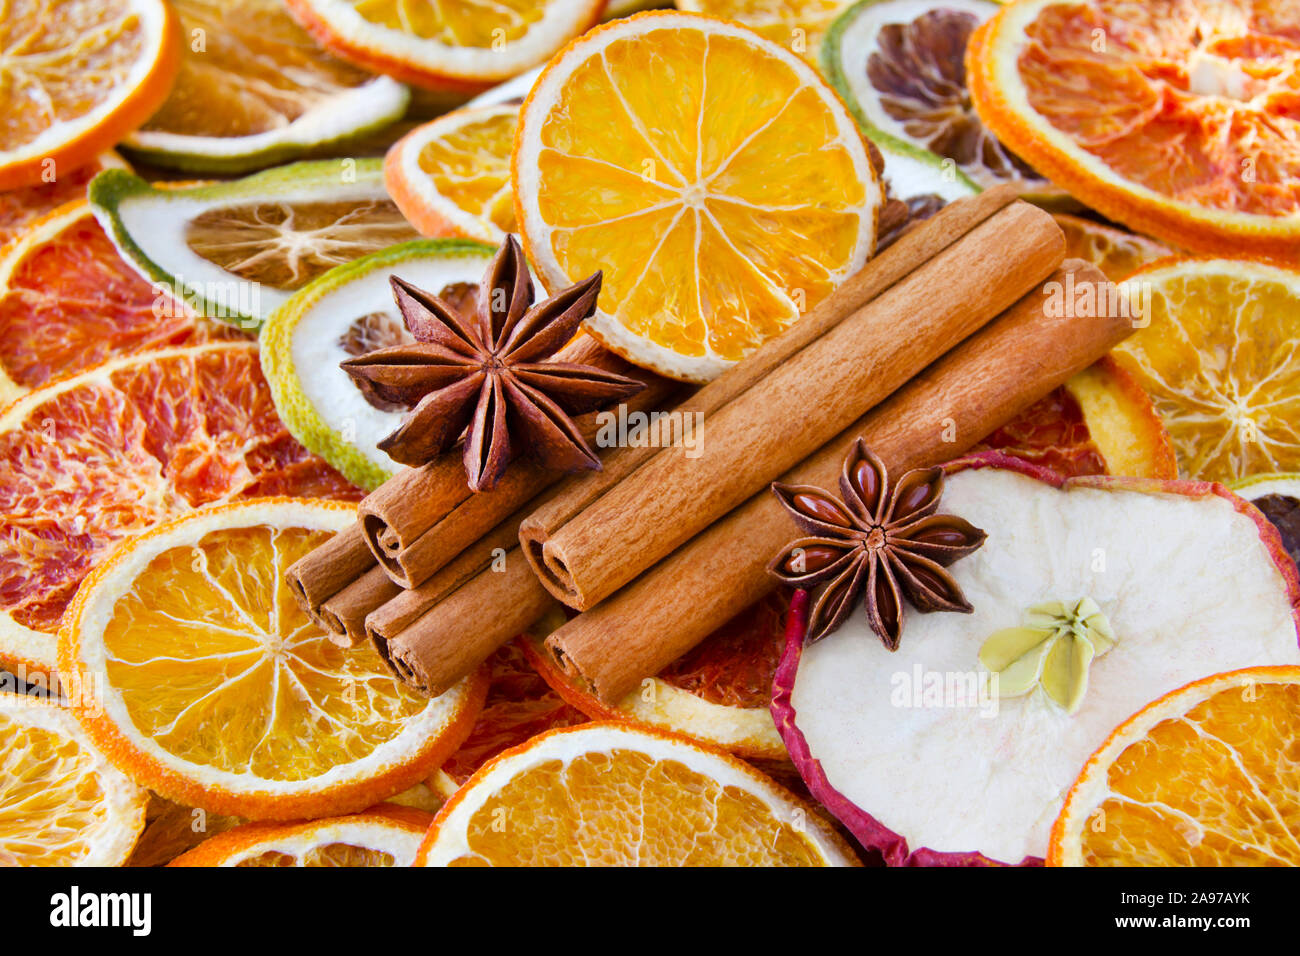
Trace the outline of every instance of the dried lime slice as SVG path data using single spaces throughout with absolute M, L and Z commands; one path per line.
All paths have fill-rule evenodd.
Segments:
M 235 181 L 176 189 L 158 188 L 125 171 L 110 170 L 93 179 L 88 193 L 95 215 L 120 252 L 146 278 L 161 285 L 203 315 L 248 328 L 256 327 L 299 288 L 330 269 L 391 245 L 418 237 L 384 190 L 381 159 L 343 159 L 291 164 Z
M 472 307 L 479 282 L 495 250 L 492 246 L 468 240 L 432 239 L 407 242 L 330 271 L 296 293 L 272 314 L 261 331 L 261 361 L 279 416 L 300 442 L 326 459 L 355 484 L 372 490 L 400 469 L 376 444 L 399 425 L 404 412 L 365 394 L 339 366 L 340 361 L 374 349 L 410 340 L 393 300 L 389 279 L 394 274 L 459 306 Z
M 966 86 L 964 56 L 967 40 L 978 25 L 998 11 L 999 4 L 986 0 L 861 0 L 838 16 L 821 47 L 822 70 L 846 102 L 865 133 L 878 144 L 955 162 L 981 189 L 1004 182 L 1014 183 L 1029 199 L 1057 199 L 1064 195 L 988 133 L 973 109 Z
M 292 17 L 280 0 L 172 0 L 187 37 L 179 76 L 162 108 L 122 145 L 141 158 L 158 165 L 203 172 L 242 172 L 265 167 L 348 142 L 400 119 L 410 98 L 407 88 L 389 77 L 379 77 L 327 54 Z

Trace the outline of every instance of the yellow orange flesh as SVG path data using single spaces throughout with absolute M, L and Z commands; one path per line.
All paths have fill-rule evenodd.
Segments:
M 1154 402 L 1171 437 L 1182 474 L 1192 478 L 1227 481 L 1258 473 L 1300 470 L 1300 274 L 1244 261 L 1222 260 L 1189 260 L 1142 270 L 1125 283 L 1132 295 L 1149 297 L 1150 324 L 1122 343 L 1113 354 L 1137 376 Z
M 1121 281 L 1140 268 L 1173 253 L 1169 247 L 1154 240 L 1068 214 L 1058 214 L 1053 217 L 1066 236 L 1066 258 L 1081 258 L 1095 265 L 1112 281 Z
M 793 866 L 853 863 L 852 855 L 799 803 L 762 775 L 732 758 L 676 737 L 620 724 L 591 724 L 541 735 L 483 767 L 442 809 L 421 850 L 421 861 L 453 866 L 514 865 L 640 865 L 644 866 L 773 865 Z
M 514 159 L 517 216 L 548 288 L 604 270 L 600 308 L 635 341 L 632 346 L 597 321 L 591 331 L 625 355 L 641 340 L 667 353 L 680 359 L 680 377 L 741 358 L 820 301 L 870 253 L 880 195 L 860 138 L 836 97 L 792 56 L 733 27 L 679 14 L 644 14 L 593 31 L 554 60 L 525 105 Z M 665 73 L 673 77 L 671 93 L 665 92 Z
M 196 136 L 219 137 L 249 136 L 279 129 L 343 91 L 369 82 L 371 74 L 326 54 L 290 16 L 280 0 L 172 0 L 186 33 L 189 48 L 167 101 L 142 129 Z
M 1092 866 L 1300 866 L 1300 668 L 1261 668 L 1258 681 L 1222 676 L 1209 678 L 1162 699 L 1124 724 L 1085 768 L 1053 836 L 1053 861 Z
M 815 63 L 818 44 L 836 17 L 850 4 L 851 0 L 677 0 L 676 5 L 679 9 L 738 22 L 752 29 L 767 39 Z
M 542 18 L 546 6 L 531 0 L 439 0 L 435 2 L 412 2 L 408 0 L 350 0 L 358 13 L 369 22 L 424 39 L 432 39 L 451 46 L 490 48 L 493 44 L 517 40 Z

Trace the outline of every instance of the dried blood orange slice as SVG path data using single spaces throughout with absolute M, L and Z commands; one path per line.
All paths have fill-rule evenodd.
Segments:
M 981 118 L 1002 141 L 1079 200 L 1136 230 L 1195 251 L 1273 256 L 1294 262 L 1300 233 L 1300 196 L 1294 185 L 1300 166 L 1294 95 L 1300 72 L 1300 13 L 1294 5 L 1265 0 L 1157 0 L 1140 4 L 1122 0 L 1026 0 L 1007 7 L 978 30 L 968 49 L 970 93 Z
M 1025 196 L 1040 200 L 1059 200 L 1067 197 L 990 133 L 974 110 L 966 86 L 965 52 L 968 40 L 978 25 L 997 13 L 999 5 L 989 0 L 862 0 L 845 10 L 831 27 L 821 50 L 822 69 L 843 97 L 864 131 L 874 140 L 901 150 L 952 164 L 982 187 L 1011 182 Z
M 217 342 L 119 358 L 30 392 L 0 412 L 0 663 L 47 673 L 54 667 L 54 634 L 63 612 L 83 578 L 117 542 L 164 519 L 208 503 L 258 495 L 291 494 L 356 498 L 359 494 L 322 460 L 310 454 L 291 437 L 275 413 L 253 342 Z
M 565 701 L 532 666 L 524 648 L 528 638 L 523 636 L 497 650 L 485 664 L 490 683 L 485 705 L 465 742 L 440 769 L 454 789 L 463 783 L 487 761 L 543 732 L 586 722 L 588 716 Z
M 747 758 L 781 760 L 786 754 L 769 711 L 772 679 L 783 648 L 788 595 L 776 592 L 753 605 L 714 632 L 697 647 L 614 705 L 606 704 L 564 672 L 541 647 L 541 640 L 526 636 L 522 645 L 533 666 L 567 702 L 594 719 L 627 721 L 680 733 Z
M 109 358 L 158 348 L 239 336 L 239 332 L 197 317 L 141 277 L 120 258 L 83 198 L 68 204 L 32 224 L 0 257 L 0 378 L 0 404 L 52 379 L 82 370 Z
M 128 168 L 126 162 L 110 150 L 84 166 L 59 175 L 52 181 L 0 193 L 0 248 L 18 238 L 28 225 L 67 203 L 85 197 L 88 184 L 102 170 L 112 168 Z
M 249 823 L 213 837 L 171 862 L 172 867 L 410 867 L 433 818 L 431 814 L 407 807 L 382 804 L 362 813 L 298 823 Z
M 1294 758 L 1300 733 L 1300 666 L 1250 667 L 1208 677 L 1174 691 L 1146 706 L 1119 726 L 1083 767 L 1053 828 L 1048 866 L 1300 866 L 1300 762 Z

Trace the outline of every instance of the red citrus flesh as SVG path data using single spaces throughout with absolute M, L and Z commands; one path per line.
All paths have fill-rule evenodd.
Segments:
M 310 454 L 290 436 L 276 414 L 253 343 L 236 342 L 173 350 L 120 360 L 33 393 L 11 406 L 0 431 L 0 609 L 24 627 L 52 634 L 83 577 L 117 541 L 170 516 L 204 504 L 247 497 L 283 494 L 356 500 L 361 495 L 322 460 Z
M 1092 439 L 1080 405 L 1063 385 L 984 439 L 975 450 L 996 449 L 1050 469 L 1066 477 L 1107 474 L 1104 460 Z

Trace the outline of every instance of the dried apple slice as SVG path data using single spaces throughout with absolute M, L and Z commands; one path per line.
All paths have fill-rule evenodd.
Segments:
M 773 715 L 810 790 L 868 847 L 880 850 L 888 864 L 963 864 L 1033 862 L 1047 853 L 1050 828 L 1082 764 L 1120 722 L 1158 696 L 1206 675 L 1249 666 L 1299 663 L 1300 580 L 1276 533 L 1258 511 L 1217 484 L 1096 477 L 1065 479 L 997 453 L 986 453 L 952 465 L 943 506 L 989 532 L 985 546 L 949 569 L 974 608 L 972 615 L 907 613 L 900 649 L 890 654 L 859 615 L 820 643 L 803 648 L 800 607 L 796 606 L 774 689 Z M 1037 685 L 1022 696 L 998 698 L 979 660 L 981 648 L 993 633 L 1020 626 L 1028 610 L 1054 600 L 1074 605 L 1086 597 L 1096 602 L 1117 642 L 1092 660 L 1085 697 L 1072 716 Z

